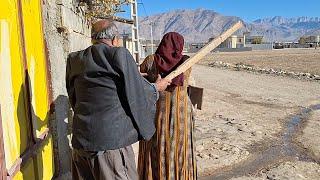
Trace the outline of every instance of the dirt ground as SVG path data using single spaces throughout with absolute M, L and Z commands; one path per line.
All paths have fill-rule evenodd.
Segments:
M 320 158 L 320 141 L 316 141 L 314 140 L 320 137 L 320 111 L 316 111 L 312 113 L 306 126 L 303 130 L 302 133 L 303 133 L 302 136 L 298 137 L 297 140 L 299 142 L 305 147 L 312 150 L 312 151 L 316 157 Z M 318 128 L 315 128 L 316 127 Z
M 319 150 L 320 135 L 319 110 L 311 107 L 320 103 L 320 83 L 305 81 L 284 77 L 279 77 L 261 74 L 255 74 L 239 71 L 230 71 L 196 64 L 193 69 L 193 77 L 197 86 L 205 88 L 203 110 L 197 111 L 195 117 L 196 147 L 198 166 L 198 173 L 202 179 L 314 179 L 320 179 Z M 256 51 L 253 56 L 261 56 Z M 305 123 L 305 130 L 301 125 Z
M 215 52 L 203 59 L 200 63 L 206 65 L 213 61 L 220 61 L 233 64 L 242 63 L 246 65 L 251 65 L 262 68 L 272 68 L 276 70 L 284 70 L 293 72 L 297 72 L 310 73 L 320 75 L 320 48 L 316 49 L 290 49 L 263 51 L 257 51 L 235 52 Z

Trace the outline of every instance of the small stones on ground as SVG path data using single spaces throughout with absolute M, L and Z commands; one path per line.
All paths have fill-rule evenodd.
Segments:
M 198 156 L 203 159 L 209 159 L 210 158 L 209 155 L 202 153 L 204 154 L 199 154 Z
M 248 156 L 250 153 L 247 151 L 245 151 L 245 155 Z
M 223 151 L 227 151 L 229 149 L 225 146 L 222 146 L 220 149 Z
M 272 68 L 267 69 L 256 67 L 252 65 L 247 65 L 242 63 L 230 64 L 232 63 L 227 63 L 220 61 L 216 61 L 208 64 L 210 65 L 208 66 L 212 67 L 225 68 L 238 70 L 238 71 L 242 70 L 251 72 L 255 72 L 269 74 L 273 74 L 281 76 L 287 76 L 300 79 L 302 78 L 312 80 L 320 80 L 320 75 L 313 74 L 306 72 L 308 73 L 302 72 L 294 72 L 282 70 L 281 69 L 277 70 Z
M 232 151 L 235 153 L 239 154 L 240 153 L 240 149 L 236 147 L 232 148 Z
M 213 159 L 218 159 L 219 157 L 219 156 L 211 153 L 210 152 L 209 157 Z

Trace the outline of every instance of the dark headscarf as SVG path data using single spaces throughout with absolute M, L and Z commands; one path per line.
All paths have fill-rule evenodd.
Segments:
M 157 65 L 159 71 L 162 78 L 166 76 L 180 65 L 183 63 L 184 59 L 182 53 L 184 45 L 184 40 L 183 36 L 178 33 L 174 32 L 170 32 L 166 34 L 165 34 L 162 39 L 155 53 L 155 61 Z M 172 79 L 171 87 L 179 86 L 183 86 L 184 77 L 183 73 Z

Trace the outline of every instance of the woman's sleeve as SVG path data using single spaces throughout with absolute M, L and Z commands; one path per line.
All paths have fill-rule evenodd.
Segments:
M 143 73 L 147 73 L 148 71 L 148 64 L 150 63 L 151 55 L 150 55 L 146 57 L 140 66 L 140 72 Z
M 147 76 L 144 77 L 150 82 L 153 83 L 157 80 L 158 75 L 156 67 L 154 63 L 154 55 L 149 55 L 149 57 L 148 55 L 140 66 L 140 72 L 143 73 L 147 73 Z

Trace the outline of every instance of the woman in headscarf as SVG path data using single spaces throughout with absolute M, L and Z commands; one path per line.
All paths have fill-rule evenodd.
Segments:
M 172 80 L 171 84 L 164 92 L 160 93 L 159 101 L 157 103 L 157 110 L 155 119 L 156 133 L 150 141 L 141 141 L 139 147 L 138 172 L 141 180 L 162 180 L 166 179 L 185 180 L 191 180 L 196 179 L 196 163 L 194 150 L 193 129 L 192 105 L 187 93 L 188 81 L 192 69 L 189 69 Z M 175 32 L 165 34 L 155 54 L 148 56 L 140 66 L 141 73 L 145 73 L 147 79 L 151 82 L 155 82 L 159 74 L 163 78 L 166 76 L 184 62 L 189 57 L 182 54 L 184 44 L 184 40 L 183 36 Z

